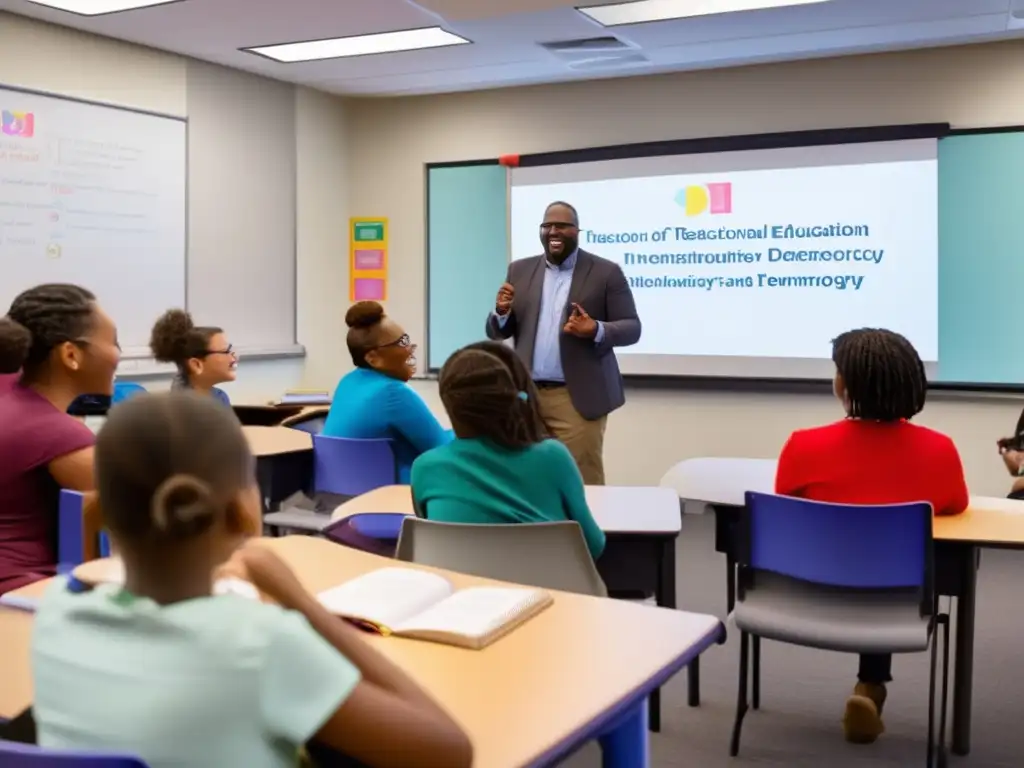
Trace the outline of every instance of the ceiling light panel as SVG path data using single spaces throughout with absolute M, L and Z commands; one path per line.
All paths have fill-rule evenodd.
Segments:
M 429 27 L 391 32 L 253 47 L 242 49 L 284 63 L 292 63 L 436 48 L 467 44 L 472 41 L 437 27 Z
M 608 27 L 679 19 L 700 16 L 711 15 L 822 3 L 829 0 L 635 0 L 610 5 L 590 6 L 580 6 L 577 10 L 603 26 Z
M 33 4 L 84 16 L 96 16 L 182 2 L 182 0 L 28 0 Z

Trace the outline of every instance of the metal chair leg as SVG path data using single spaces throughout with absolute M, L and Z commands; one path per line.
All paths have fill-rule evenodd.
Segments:
M 752 708 L 757 711 L 760 706 L 760 683 L 761 637 L 754 635 L 752 639 Z
M 948 614 L 943 614 L 939 617 L 943 628 L 943 646 L 941 700 L 941 705 L 939 721 L 939 737 L 937 749 L 937 768 L 946 768 L 948 752 L 946 745 L 946 728 L 948 697 L 950 618 Z
M 696 707 L 700 706 L 700 658 L 696 657 L 689 665 L 687 671 L 688 697 L 688 705 L 692 707 Z
M 926 768 L 934 768 L 935 744 L 935 725 L 934 721 L 935 709 L 936 672 L 937 650 L 939 641 L 938 632 L 938 618 L 932 630 L 930 653 L 930 666 L 928 698 L 927 739 Z
M 745 632 L 741 632 L 740 641 L 739 681 L 738 688 L 737 707 L 730 745 L 730 756 L 734 757 L 738 754 L 742 725 L 744 717 L 748 709 L 747 692 L 747 687 L 749 671 L 748 666 L 748 657 L 749 635 Z

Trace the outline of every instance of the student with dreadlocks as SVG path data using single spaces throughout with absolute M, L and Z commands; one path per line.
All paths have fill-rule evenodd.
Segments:
M 968 497 L 961 460 L 950 437 L 910 422 L 925 406 L 927 384 L 923 363 L 911 343 L 899 334 L 883 329 L 860 329 L 844 333 L 834 340 L 832 358 L 836 367 L 834 391 L 846 411 L 846 418 L 830 425 L 793 432 L 780 455 L 776 479 L 776 493 L 829 502 L 855 504 L 888 504 L 929 500 L 936 515 L 956 515 L 967 509 Z M 854 694 L 848 698 L 843 722 L 846 739 L 854 743 L 872 743 L 884 730 L 881 715 L 891 677 L 891 655 L 862 655 Z M 871 552 L 864 553 L 865 567 L 871 567 Z
M 456 351 L 443 366 L 439 380 L 440 396 L 458 439 L 421 455 L 412 466 L 411 481 L 413 498 L 418 510 L 430 520 L 471 524 L 548 522 L 570 519 L 579 523 L 592 556 L 596 559 L 604 550 L 605 536 L 592 517 L 586 501 L 582 476 L 566 446 L 549 437 L 537 407 L 536 388 L 525 366 L 512 349 L 497 342 L 480 342 Z

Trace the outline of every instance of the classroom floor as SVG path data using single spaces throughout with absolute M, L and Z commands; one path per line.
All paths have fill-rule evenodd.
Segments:
M 652 766 L 667 768 L 822 768 L 903 768 L 924 763 L 927 707 L 927 654 L 896 656 L 885 714 L 887 732 L 872 746 L 849 745 L 842 739 L 841 720 L 844 701 L 855 681 L 856 657 L 763 642 L 761 710 L 749 712 L 745 720 L 739 758 L 728 757 L 728 746 L 736 698 L 738 647 L 735 637 L 724 646 L 712 648 L 701 658 L 701 707 L 693 709 L 686 705 L 686 673 L 679 674 L 663 689 L 662 732 L 651 736 Z M 1024 711 L 1024 656 L 1019 649 L 1024 628 L 1020 589 L 1024 582 L 1024 552 L 985 550 L 979 574 L 976 625 L 972 753 L 966 757 L 949 756 L 951 768 L 1018 768 L 1024 743 L 1019 712 Z M 677 550 L 679 607 L 724 616 L 724 558 L 713 549 L 713 515 L 685 515 Z M 563 764 L 572 768 L 600 765 L 600 752 L 592 745 Z

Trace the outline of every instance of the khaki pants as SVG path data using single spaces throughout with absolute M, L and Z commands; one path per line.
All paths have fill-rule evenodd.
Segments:
M 605 481 L 603 462 L 603 439 L 607 420 L 607 416 L 594 420 L 584 419 L 573 406 L 567 387 L 539 388 L 539 408 L 541 416 L 552 435 L 566 446 L 574 458 L 586 485 L 604 485 Z

